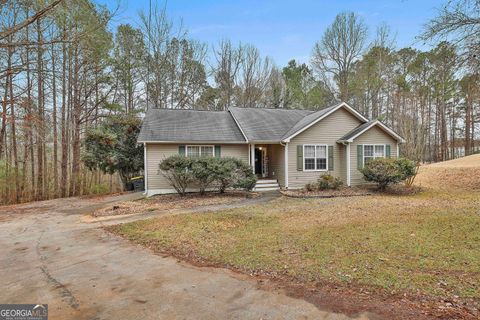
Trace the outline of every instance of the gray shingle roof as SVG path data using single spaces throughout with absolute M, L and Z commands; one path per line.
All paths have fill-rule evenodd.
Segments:
M 313 111 L 294 109 L 280 109 L 258 108 L 245 108 L 233 107 L 229 109 L 247 137 L 249 141 L 281 141 L 285 133 L 296 124 L 307 116 L 314 113 Z
M 373 123 L 378 120 L 372 120 L 370 121 L 369 121 L 360 125 L 349 132 L 338 140 L 339 141 L 346 141 L 350 139 L 367 128 Z
M 285 140 L 316 121 L 343 103 L 340 103 L 318 111 L 294 109 L 248 108 L 231 107 L 228 111 L 202 111 L 178 109 L 151 109 L 147 111 L 138 139 L 139 142 L 208 142 L 241 143 L 246 142 L 245 136 L 249 142 L 265 143 L 278 142 Z M 339 140 L 348 140 L 373 122 L 368 122 L 356 128 Z
M 178 109 L 149 109 L 146 113 L 138 139 L 139 142 L 158 141 L 186 142 L 190 141 L 195 142 L 195 141 L 224 142 L 232 143 L 237 142 L 243 143 L 245 140 L 240 130 L 229 112 L 184 110 Z

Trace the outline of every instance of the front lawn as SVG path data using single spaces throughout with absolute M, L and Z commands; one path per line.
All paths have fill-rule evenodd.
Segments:
M 229 266 L 248 272 L 261 272 L 265 274 L 287 276 L 300 281 L 325 281 L 342 284 L 352 283 L 385 289 L 389 292 L 404 292 L 421 293 L 439 297 L 480 298 L 480 198 L 478 193 L 456 192 L 448 193 L 430 190 L 413 196 L 378 195 L 367 197 L 322 199 L 300 199 L 282 198 L 263 205 L 197 215 L 193 214 L 163 217 L 114 226 L 109 229 L 139 243 L 146 244 L 158 252 L 167 252 L 182 258 Z

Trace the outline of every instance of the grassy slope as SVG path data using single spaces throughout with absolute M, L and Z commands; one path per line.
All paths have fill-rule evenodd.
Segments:
M 444 190 L 445 184 L 434 180 L 438 175 L 433 166 L 423 168 L 419 180 L 425 187 L 428 173 L 429 186 L 442 185 L 442 188 L 433 188 L 413 196 L 395 196 L 381 195 L 369 197 L 303 200 L 299 199 L 282 198 L 266 205 L 198 215 L 181 215 L 148 220 L 112 227 L 112 230 L 140 243 L 145 244 L 159 251 L 167 251 L 177 256 L 229 265 L 249 272 L 254 271 L 291 276 L 303 281 L 326 281 L 340 283 L 354 283 L 398 291 L 420 292 L 435 296 L 455 296 L 480 298 L 480 194 L 476 191 L 463 188 Z

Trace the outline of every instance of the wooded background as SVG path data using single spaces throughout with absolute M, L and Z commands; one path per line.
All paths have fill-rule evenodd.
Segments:
M 120 114 L 141 115 L 147 108 L 185 108 L 207 110 L 226 110 L 230 106 L 253 107 L 322 109 L 342 99 L 370 118 L 377 118 L 393 128 L 408 141 L 401 148 L 402 155 L 416 160 L 428 162 L 445 160 L 474 152 L 479 147 L 480 111 L 480 2 L 473 0 L 448 1 L 433 20 L 428 22 L 418 40 L 430 43 L 432 50 L 422 51 L 412 48 L 397 48 L 395 38 L 386 24 L 370 30 L 358 15 L 348 12 L 340 13 L 316 44 L 312 44 L 311 62 L 307 64 L 291 60 L 287 66 L 277 66 L 271 58 L 262 56 L 258 49 L 249 44 L 233 43 L 227 39 L 215 44 L 205 44 L 191 38 L 186 27 L 168 18 L 164 5 L 152 5 L 151 11 L 140 14 L 141 27 L 123 24 L 112 30 L 111 21 L 116 13 L 89 0 L 0 0 L 0 204 L 117 191 L 121 187 L 117 177 L 97 170 L 88 170 L 82 160 L 86 131 L 100 126 L 107 118 Z

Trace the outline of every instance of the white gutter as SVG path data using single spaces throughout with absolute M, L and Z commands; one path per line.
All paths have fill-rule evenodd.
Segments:
M 189 144 L 187 143 L 194 144 L 243 144 L 247 144 L 247 142 L 245 141 L 224 141 L 212 140 L 192 141 L 163 141 L 159 140 L 155 141 L 154 140 L 150 141 L 138 141 L 137 143 L 141 144 L 148 143 L 152 143 L 173 144 Z M 213 127 L 212 130 L 214 129 Z
M 359 132 L 354 136 L 347 140 L 344 141 L 347 142 L 352 142 L 358 137 L 373 127 L 373 126 L 378 125 L 385 131 L 394 138 L 401 143 L 405 143 L 405 140 L 400 136 L 381 122 L 378 120 L 374 120 L 370 125 Z M 339 142 L 343 142 L 343 139 L 342 141 Z

